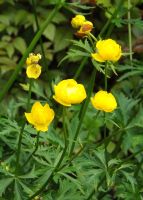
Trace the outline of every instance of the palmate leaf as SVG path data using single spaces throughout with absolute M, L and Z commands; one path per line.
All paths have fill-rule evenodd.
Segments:
M 24 195 L 22 191 L 21 185 L 19 183 L 17 179 L 15 179 L 14 190 L 14 200 L 23 200 L 23 198 L 22 198 Z
M 79 179 L 74 178 L 71 176 L 67 174 L 60 171 L 57 173 L 61 175 L 64 177 L 68 180 L 72 182 L 72 183 L 76 185 L 76 186 L 82 193 L 83 195 L 84 193 L 84 191 L 83 191 L 81 183 L 77 180 Z M 76 175 L 74 174 L 73 174 L 74 176 Z
M 32 170 L 26 174 L 19 176 L 19 178 L 24 179 L 31 179 L 36 178 L 37 174 L 36 176 L 35 170 L 35 166 L 33 166 Z
M 1 179 L 0 182 L 0 197 L 2 197 L 2 195 L 5 191 L 8 186 L 12 183 L 14 179 L 12 178 L 4 178 L 6 179 Z
M 30 189 L 32 188 L 30 188 L 23 183 L 23 182 L 19 180 L 20 181 L 18 181 L 25 193 L 27 193 L 29 196 L 33 194 L 33 191 Z
M 60 180 L 60 187 L 58 192 L 56 196 L 56 199 L 61 200 L 72 200 L 70 199 L 78 200 L 82 200 L 83 198 L 81 194 L 78 190 L 78 189 L 75 184 L 74 184 L 68 180 Z
M 138 104 L 139 100 L 138 100 L 131 98 L 126 97 L 123 93 L 119 93 L 121 94 L 116 95 L 116 99 L 117 97 L 119 109 L 116 110 L 116 115 L 115 115 L 113 120 L 121 127 L 127 127 L 127 126 L 131 119 L 132 121 L 132 115 L 134 110 L 133 108 Z
M 87 52 L 91 54 L 93 50 L 92 49 L 87 39 L 84 40 L 86 41 L 78 40 L 80 41 L 72 40 L 73 45 L 85 50 L 85 52 Z
M 66 56 L 59 62 L 58 66 L 60 66 L 62 62 L 70 58 L 79 57 L 84 56 L 82 57 L 86 56 L 84 57 L 90 57 L 92 52 L 93 52 L 93 51 L 87 39 L 83 40 L 85 41 L 79 40 L 80 41 L 72 40 L 71 41 L 73 45 L 74 48 L 75 46 L 75 49 L 73 48 L 68 51 Z M 78 46 L 78 50 L 77 48 Z

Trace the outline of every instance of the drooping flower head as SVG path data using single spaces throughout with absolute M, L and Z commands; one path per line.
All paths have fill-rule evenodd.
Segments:
M 53 119 L 55 114 L 54 113 L 53 109 L 51 109 L 47 103 L 43 106 L 42 106 L 40 102 L 35 102 L 33 105 L 30 113 L 25 113 L 25 116 L 28 122 L 33 125 L 36 130 L 38 131 L 42 131 L 44 132 L 48 130 L 48 126 L 49 126 Z
M 100 90 L 102 91 L 97 92 L 94 97 L 91 98 L 91 102 L 94 108 L 98 110 L 100 110 L 106 112 L 110 112 L 114 111 L 117 107 L 117 103 L 115 98 L 112 94 L 107 92 L 108 91 L 104 91 Z
M 73 104 L 78 104 L 82 102 L 86 97 L 86 92 L 84 86 L 82 84 L 78 84 L 74 79 L 66 79 L 68 80 L 63 80 L 56 85 L 54 85 L 55 96 L 54 94 L 53 98 L 56 99 L 54 100 L 61 104 L 65 106 L 71 106 Z
M 96 44 L 96 51 L 98 52 L 91 54 L 92 58 L 99 62 L 101 62 L 110 61 L 115 62 L 119 60 L 122 54 L 121 47 L 118 43 L 115 43 L 117 42 L 111 39 L 107 39 L 105 40 L 99 40 Z
M 27 66 L 26 73 L 28 78 L 32 78 L 36 79 L 40 76 L 41 72 L 41 67 L 38 63 L 41 58 L 41 55 L 39 54 L 30 53 L 29 56 L 26 61 Z
M 77 31 L 76 35 L 79 36 L 83 37 L 84 36 L 88 34 L 92 31 L 93 27 L 93 23 L 89 21 L 85 21 L 78 31 Z
M 84 16 L 82 15 L 76 15 L 73 19 L 72 17 L 71 24 L 73 28 L 80 28 L 86 20 Z

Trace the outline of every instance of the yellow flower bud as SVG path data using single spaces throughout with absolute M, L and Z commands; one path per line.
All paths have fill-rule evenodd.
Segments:
M 76 15 L 73 19 L 72 17 L 71 24 L 73 28 L 80 28 L 81 25 L 82 27 L 82 25 L 85 21 L 86 20 L 84 16 L 82 15 Z
M 39 54 L 30 53 L 28 59 L 27 57 L 26 62 L 27 66 L 34 64 L 37 64 L 40 59 L 41 59 L 41 55 Z
M 43 107 L 40 102 L 35 102 L 32 107 L 31 112 L 32 113 L 25 113 L 26 118 L 29 123 L 32 124 L 37 131 L 42 131 L 44 132 L 48 130 L 48 127 L 50 123 L 51 123 L 53 119 L 55 114 L 54 113 L 53 109 L 50 108 L 48 104 L 45 104 Z
M 76 34 L 76 35 L 81 36 L 79 35 L 83 36 L 82 35 L 84 36 L 91 32 L 93 28 L 93 23 L 89 21 L 85 21 L 80 28 L 79 32 L 78 30 Z
M 112 94 L 107 92 L 108 91 L 100 91 L 96 93 L 94 97 L 91 98 L 91 102 L 94 108 L 98 110 L 100 110 L 106 112 L 110 112 L 114 111 L 117 107 L 117 103 L 115 98 Z
M 115 62 L 119 60 L 122 54 L 121 50 L 121 46 L 120 45 L 116 43 L 117 42 L 111 39 L 107 39 L 105 40 L 100 40 L 96 43 L 97 53 L 92 53 L 91 55 L 94 60 L 95 58 L 95 60 L 100 62 L 111 61 Z
M 38 64 L 32 64 L 28 66 L 26 70 L 26 73 L 28 78 L 32 78 L 36 79 L 40 76 L 41 72 L 41 66 Z
M 56 85 L 54 86 L 55 94 L 53 97 L 57 102 L 65 106 L 71 106 L 71 104 L 78 104 L 82 102 L 86 97 L 86 92 L 84 86 L 82 84 L 78 84 L 75 80 L 71 79 L 66 79 L 68 80 L 63 80 Z

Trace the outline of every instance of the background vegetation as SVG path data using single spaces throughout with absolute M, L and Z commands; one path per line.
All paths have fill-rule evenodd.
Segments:
M 0 98 L 1 102 L 0 107 L 0 198 L 3 200 L 39 199 L 46 200 L 93 200 L 124 199 L 126 200 L 143 199 L 143 105 L 142 101 L 143 97 L 143 82 L 142 78 L 143 70 L 143 35 L 143 23 L 142 19 L 143 11 L 143 0 L 113 0 L 79 1 L 41 0 L 43 1 L 29 0 L 0 0 L 0 7 Z M 87 100 L 82 104 L 70 107 L 66 111 L 66 120 L 63 122 L 61 106 L 56 103 L 52 100 L 53 90 L 53 85 L 63 79 L 69 78 L 73 78 L 84 84 L 88 92 L 96 92 L 104 87 L 104 74 L 101 73 L 97 65 L 93 65 L 91 58 L 86 55 L 89 43 L 85 43 L 86 39 L 77 38 L 71 25 L 71 18 L 80 13 L 84 14 L 87 19 L 93 22 L 94 28 L 92 32 L 95 37 L 108 38 L 114 39 L 120 43 L 124 54 L 119 62 L 115 64 L 115 69 L 118 75 L 114 74 L 113 71 L 109 71 L 108 84 L 108 90 L 114 94 L 118 103 L 118 108 L 112 113 L 108 113 L 105 121 L 103 112 L 98 113 Z M 34 81 L 32 88 L 31 106 L 37 100 L 43 103 L 47 102 L 52 106 L 55 111 L 55 119 L 47 133 L 40 133 L 40 142 L 39 147 L 29 162 L 24 166 L 25 161 L 35 148 L 36 138 L 36 130 L 30 125 L 26 124 L 23 133 L 19 170 L 16 173 L 16 158 L 19 136 L 25 119 L 24 114 L 26 106 L 28 91 L 28 79 L 25 72 L 26 68 L 25 61 L 30 52 L 41 53 L 42 57 L 40 63 L 42 67 L 42 74 L 38 80 Z M 56 167 L 64 148 L 63 128 L 64 122 L 69 136 L 68 140 L 69 144 L 64 158 L 58 167 Z M 78 136 L 73 154 L 69 157 L 69 153 L 74 136 L 79 126 L 80 131 Z M 93 72 L 94 67 L 97 71 L 93 91 L 89 91 L 89 85 Z M 105 123 L 107 128 L 107 134 L 105 138 L 104 134 L 104 127 Z M 32 197 L 31 196 L 41 189 L 39 193 Z

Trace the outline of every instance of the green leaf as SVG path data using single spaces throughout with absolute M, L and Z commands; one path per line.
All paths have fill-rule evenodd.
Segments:
M 51 41 L 53 41 L 55 36 L 56 29 L 55 25 L 51 23 L 52 24 L 49 24 L 46 28 L 43 33 L 44 36 Z
M 22 195 L 23 197 L 21 187 L 18 181 L 19 180 L 15 180 L 14 191 L 14 200 L 22 200 Z
M 1 179 L 0 182 L 0 196 L 2 196 L 2 195 L 5 191 L 7 187 L 11 184 L 14 179 L 12 178 L 4 178 L 6 179 Z
M 70 30 L 65 27 L 61 28 L 56 29 L 56 32 L 54 40 L 54 51 L 56 52 L 60 51 L 64 49 L 70 44 L 70 40 L 72 39 L 72 32 Z
M 15 38 L 15 40 L 13 42 L 14 47 L 22 54 L 24 54 L 24 53 L 26 50 L 26 43 L 24 39 L 20 37 L 19 37 Z

